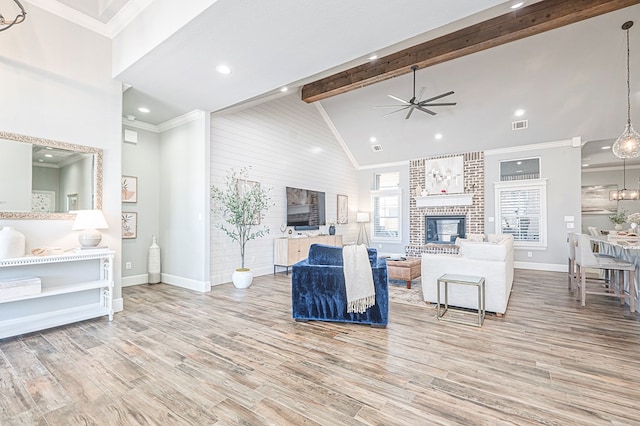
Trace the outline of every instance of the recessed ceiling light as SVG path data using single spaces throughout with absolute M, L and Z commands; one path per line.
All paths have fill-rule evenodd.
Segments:
M 443 135 L 441 133 L 437 133 L 434 135 L 435 139 L 439 140 L 443 138 Z
M 587 163 L 586 163 L 581 166 L 583 167 L 587 167 L 591 165 Z
M 216 67 L 216 69 L 219 73 L 224 74 L 226 75 L 231 73 L 231 69 L 228 66 L 224 65 L 220 65 Z
M 288 90 L 288 88 L 287 87 L 283 87 L 279 90 L 282 92 L 287 92 Z
M 514 4 L 511 7 L 511 9 L 516 9 L 521 7 L 524 3 L 525 2 L 518 2 Z
M 525 112 L 525 110 L 523 109 L 518 109 L 514 111 L 514 115 L 518 117 L 523 116 Z
M 372 54 L 374 55 L 371 55 L 368 59 L 372 61 L 373 60 L 377 59 L 378 57 L 378 55 L 376 54 Z
M 45 148 L 48 150 L 53 150 L 53 148 L 48 146 Z
M 369 139 L 371 143 L 373 143 L 377 142 L 377 138 L 375 137 L 370 137 L 370 139 Z
M 44 162 L 45 161 L 41 159 L 37 160 L 40 162 Z
M 522 161 L 516 161 L 518 162 L 515 164 L 520 165 L 522 164 Z
M 45 154 L 45 157 L 50 158 L 54 157 L 53 156 L 52 154 Z
M 523 170 L 516 170 L 516 173 L 523 173 Z
M 611 146 L 605 146 L 601 147 L 602 150 L 606 150 L 611 148 Z
M 139 106 L 138 111 L 144 113 L 148 113 L 151 111 L 148 108 L 144 107 L 140 107 Z

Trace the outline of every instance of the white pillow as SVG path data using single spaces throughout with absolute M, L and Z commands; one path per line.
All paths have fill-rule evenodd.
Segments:
M 469 233 L 471 234 L 466 234 L 466 239 L 470 241 L 481 242 L 483 242 L 485 239 L 485 235 L 483 234 L 473 234 Z
M 509 237 L 503 234 L 488 234 L 487 237 L 487 241 L 493 243 L 499 243 Z

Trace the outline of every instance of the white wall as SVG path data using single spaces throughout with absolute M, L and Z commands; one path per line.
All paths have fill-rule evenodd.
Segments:
M 355 241 L 357 234 L 355 219 L 359 204 L 356 171 L 315 106 L 301 102 L 299 92 L 275 100 L 236 112 L 213 114 L 211 120 L 211 183 L 219 186 L 230 168 L 251 167 L 250 178 L 259 182 L 266 187 L 271 187 L 275 206 L 268 211 L 264 223 L 270 227 L 270 234 L 263 238 L 248 242 L 246 249 L 245 266 L 250 267 L 255 275 L 273 274 L 273 239 L 285 235 L 279 228 L 286 223 L 285 187 L 290 186 L 326 192 L 326 213 L 329 221 L 335 220 L 337 213 L 337 194 L 348 195 L 349 224 L 337 226 L 336 233 L 343 235 L 343 242 Z M 240 265 L 240 253 L 238 244 L 231 241 L 222 231 L 215 227 L 216 219 L 212 217 L 211 228 L 211 284 L 230 283 L 232 271 Z M 321 232 L 327 232 L 326 226 L 321 228 Z
M 529 145 L 507 149 L 505 153 L 499 150 L 485 151 L 485 233 L 495 233 L 495 223 L 488 220 L 495 215 L 495 196 L 494 183 L 499 181 L 499 161 L 504 160 L 511 160 L 534 157 L 541 157 L 541 178 L 547 178 L 547 246 L 546 250 L 516 249 L 514 259 L 517 267 L 532 269 L 566 271 L 568 251 L 567 242 L 567 234 L 569 230 L 564 220 L 565 216 L 573 216 L 575 228 L 571 230 L 577 230 L 581 229 L 580 191 L 581 153 L 579 147 L 571 147 L 571 141 L 559 141 L 555 143 Z M 531 257 L 527 256 L 531 251 Z
M 123 286 L 148 283 L 148 248 L 151 244 L 153 235 L 157 237 L 159 246 L 164 242 L 159 240 L 160 228 L 160 133 L 132 127 L 125 124 L 124 128 L 138 133 L 137 143 L 122 142 L 122 175 L 137 177 L 137 203 L 122 203 L 122 212 L 137 212 L 137 239 L 122 239 L 122 264 Z M 125 266 L 127 262 L 131 262 L 131 269 L 127 270 Z
M 202 111 L 195 111 L 175 120 L 175 126 L 170 123 L 162 126 L 172 127 L 160 134 L 160 159 L 159 163 L 160 201 L 158 209 L 160 213 L 160 229 L 158 242 L 161 247 L 162 277 L 163 282 L 200 291 L 210 291 L 209 262 L 209 139 L 210 116 Z
M 6 140 L 0 140 L 1 149 L 0 158 L 0 210 L 11 212 L 31 211 L 31 203 L 32 175 L 31 171 L 32 155 L 31 146 L 25 143 Z
M 103 231 L 103 242 L 116 251 L 115 286 L 116 309 L 121 309 L 120 270 L 120 187 L 121 154 L 120 139 L 121 117 L 121 85 L 111 79 L 111 44 L 108 39 L 31 5 L 27 21 L 1 33 L 0 42 L 0 91 L 2 98 L 0 104 L 0 129 L 9 132 L 100 148 L 104 150 L 103 211 L 110 228 Z M 26 235 L 28 249 L 46 246 L 59 246 L 67 249 L 78 245 L 76 232 L 71 231 L 72 222 L 64 220 L 0 220 L 0 226 L 14 226 Z

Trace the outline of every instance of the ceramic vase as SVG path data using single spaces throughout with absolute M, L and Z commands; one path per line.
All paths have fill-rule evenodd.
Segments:
M 251 286 L 253 276 L 252 272 L 246 268 L 238 268 L 233 272 L 232 277 L 232 282 L 236 288 L 247 288 Z
M 10 226 L 5 226 L 0 231 L 0 259 L 5 259 L 25 256 L 26 240 L 24 235 Z
M 623 228 L 621 224 L 615 224 L 614 229 L 617 231 L 621 231 Z
M 328 229 L 329 236 L 330 235 L 335 235 L 336 229 L 334 225 L 330 225 Z
M 148 251 L 148 284 L 155 284 L 160 283 L 161 279 L 161 268 L 160 247 L 157 245 L 155 236 L 152 236 L 152 243 Z

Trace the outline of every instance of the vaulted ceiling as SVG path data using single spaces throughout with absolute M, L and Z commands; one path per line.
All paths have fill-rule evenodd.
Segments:
M 191 110 L 220 111 L 283 95 L 279 89 L 287 85 L 292 96 L 302 97 L 301 86 L 312 87 L 360 68 L 365 76 L 369 69 L 395 68 L 389 80 L 373 76 L 375 83 L 351 81 L 350 91 L 338 90 L 338 94 L 318 101 L 360 166 L 400 161 L 423 156 L 551 141 L 579 136 L 588 141 L 615 138 L 622 130 L 626 116 L 625 34 L 619 27 L 628 19 L 640 21 L 640 7 L 632 6 L 515 41 L 458 57 L 449 55 L 416 73 L 416 87 L 425 87 L 424 99 L 451 90 L 456 92 L 445 100 L 457 102 L 456 107 L 436 107 L 434 116 L 415 111 L 407 121 L 404 112 L 383 116 L 390 111 L 372 107 L 394 103 L 389 94 L 408 100 L 412 94 L 411 63 L 424 64 L 430 60 L 431 51 L 400 57 L 397 52 L 506 14 L 518 15 L 509 8 L 517 1 L 479 0 L 472 2 L 461 0 L 405 0 L 299 1 L 202 0 L 179 5 L 166 0 L 25 0 L 25 7 L 36 6 L 67 17 L 114 39 L 114 52 L 132 50 L 131 44 L 146 44 L 114 67 L 114 78 L 133 86 L 124 93 L 124 115 L 132 114 L 145 123 L 158 124 Z M 631 69 L 640 75 L 640 22 L 631 31 L 632 55 Z M 632 120 L 640 124 L 640 78 L 632 82 Z M 540 3 L 573 3 L 575 16 L 597 0 L 547 2 L 525 1 L 524 8 Z M 512 121 L 528 119 L 528 129 L 511 131 Z M 223 62 L 232 68 L 231 75 L 216 74 L 215 67 Z M 638 2 L 618 0 L 606 2 L 615 9 Z M 142 104 L 152 109 L 146 116 L 135 109 Z M 371 144 L 380 144 L 383 152 L 373 152 Z M 524 109 L 524 116 L 514 117 L 514 110 Z M 378 55 L 377 63 L 367 60 L 373 53 Z M 157 35 L 157 42 L 148 40 Z

